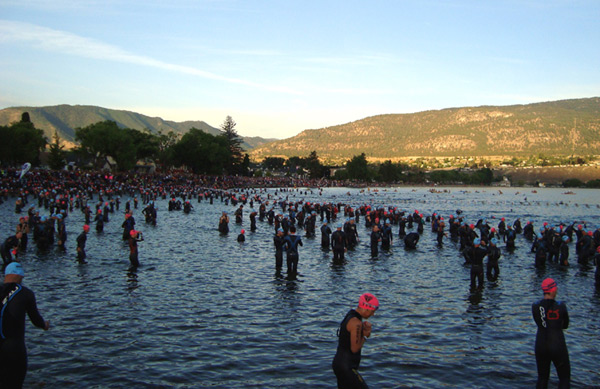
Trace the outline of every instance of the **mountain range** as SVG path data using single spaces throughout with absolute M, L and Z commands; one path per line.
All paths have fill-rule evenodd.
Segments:
M 75 128 L 82 128 L 95 123 L 108 120 L 116 122 L 120 127 L 141 130 L 146 129 L 155 134 L 161 131 L 166 134 L 172 131 L 178 134 L 183 134 L 193 127 L 213 135 L 221 134 L 222 130 L 213 127 L 203 121 L 190 121 L 178 122 L 170 121 L 157 117 L 151 117 L 130 111 L 109 109 L 97 106 L 77 105 L 55 105 L 57 106 L 34 107 L 11 107 L 0 110 L 0 125 L 6 125 L 20 121 L 23 112 L 28 112 L 31 120 L 38 129 L 42 129 L 50 142 L 55 131 L 67 147 L 73 147 L 75 143 Z M 273 140 L 259 137 L 242 137 L 243 142 L 242 146 L 246 151 Z
M 525 157 L 542 154 L 550 156 L 579 156 L 600 155 L 600 97 L 592 97 L 521 105 L 468 107 L 434 110 L 408 114 L 388 114 L 369 117 L 353 122 L 320 129 L 305 130 L 293 137 L 281 140 L 268 139 L 257 137 L 243 137 L 243 147 L 248 150 L 252 159 L 258 162 L 265 157 L 307 157 L 313 150 L 325 163 L 341 163 L 363 152 L 370 161 L 399 160 L 422 157 Z M 44 130 L 46 137 L 51 140 L 55 130 L 67 145 L 74 146 L 76 128 L 107 120 L 115 121 L 119 126 L 140 130 L 147 129 L 153 133 L 173 131 L 181 135 L 193 127 L 214 135 L 223 132 L 203 121 L 173 122 L 128 111 L 81 105 L 58 105 L 42 107 L 13 107 L 0 110 L 0 125 L 6 125 L 20 120 L 23 112 L 29 112 L 31 120 L 37 128 Z
M 306 157 L 314 150 L 323 161 L 336 163 L 343 162 L 363 152 L 370 161 L 397 160 L 421 157 L 520 157 L 543 154 L 550 156 L 557 155 L 567 156 L 572 155 L 583 156 L 600 154 L 600 97 L 593 97 L 523 105 L 467 107 L 428 111 L 409 114 L 388 114 L 369 117 L 350 123 L 314 130 L 306 130 L 293 137 L 265 144 L 252 150 L 250 155 L 253 160 L 261 160 L 265 157 L 288 157 L 295 156 Z

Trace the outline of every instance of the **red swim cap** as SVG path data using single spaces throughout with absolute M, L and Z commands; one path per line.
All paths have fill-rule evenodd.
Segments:
M 365 293 L 359 297 L 359 308 L 375 311 L 379 308 L 379 304 L 378 300 L 373 294 L 369 293 Z
M 542 283 L 542 289 L 545 294 L 550 293 L 551 293 L 557 290 L 557 283 L 551 278 L 546 278 Z
M 86 225 L 83 226 L 83 231 L 88 232 L 89 232 L 90 228 L 90 226 L 86 224 Z
M 244 234 L 245 232 L 245 231 L 243 228 L 241 231 L 241 234 Z
M 136 238 L 135 237 L 138 232 L 139 231 L 134 230 L 130 230 L 130 235 L 132 238 Z

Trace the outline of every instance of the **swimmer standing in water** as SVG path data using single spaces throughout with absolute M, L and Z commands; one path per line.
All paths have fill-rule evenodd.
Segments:
M 532 312 L 533 318 L 538 328 L 536 336 L 535 347 L 536 364 L 538 373 L 537 388 L 547 388 L 549 379 L 551 361 L 555 365 L 559 380 L 559 388 L 570 388 L 570 362 L 567 347 L 562 329 L 568 328 L 569 322 L 569 317 L 566 305 L 555 300 L 557 293 L 557 283 L 551 278 L 547 278 L 542 283 L 543 299 L 537 302 L 532 305 Z
M 369 388 L 363 378 L 358 372 L 361 359 L 361 350 L 367 338 L 370 337 L 372 326 L 366 319 L 371 318 L 379 307 L 379 302 L 377 298 L 370 293 L 365 293 L 359 297 L 358 307 L 349 311 L 342 321 L 338 330 L 338 345 L 336 353 L 332 363 L 332 367 L 337 378 L 338 388 Z

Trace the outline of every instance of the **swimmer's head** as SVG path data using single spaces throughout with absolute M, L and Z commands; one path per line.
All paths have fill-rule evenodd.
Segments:
M 5 275 L 17 275 L 22 277 L 26 276 L 23 269 L 21 263 L 17 262 L 11 262 L 11 263 L 7 265 L 5 271 Z
M 133 239 L 134 238 L 137 236 L 138 232 L 139 231 L 134 230 L 130 230 L 130 235 Z
M 473 242 L 474 247 L 475 246 L 479 246 L 481 244 L 481 240 L 479 238 L 475 238 Z
M 544 293 L 545 294 L 549 294 L 553 292 L 557 291 L 557 283 L 551 278 L 546 278 L 542 283 L 541 287 Z
M 360 296 L 359 301 L 358 307 L 364 309 L 369 310 L 374 312 L 375 311 L 379 308 L 379 302 L 378 300 L 373 294 L 369 293 L 365 293 Z
M 492 238 L 490 241 L 491 244 L 496 245 L 497 245 L 498 242 L 496 238 Z
M 83 231 L 85 232 L 89 232 L 90 230 L 90 226 L 86 224 L 86 225 L 83 226 Z
M 563 242 L 567 242 L 569 238 L 567 235 L 563 235 L 565 236 L 562 236 L 562 240 Z

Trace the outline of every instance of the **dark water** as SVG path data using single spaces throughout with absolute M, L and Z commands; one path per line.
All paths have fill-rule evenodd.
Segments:
M 240 245 L 236 240 L 239 229 L 232 220 L 230 234 L 222 238 L 215 229 L 222 210 L 232 213 L 237 208 L 217 201 L 214 205 L 193 201 L 194 213 L 167 212 L 166 201 L 158 201 L 158 227 L 144 225 L 141 208 L 135 211 L 138 229 L 142 230 L 146 240 L 139 245 L 141 266 L 136 273 L 128 273 L 128 249 L 121 239 L 123 215 L 114 213 L 101 235 L 92 228 L 87 245 L 88 265 L 78 265 L 75 260 L 75 239 L 83 224 L 83 215 L 77 210 L 68 217 L 68 253 L 52 252 L 40 256 L 32 244 L 22 259 L 27 274 L 24 284 L 35 290 L 42 315 L 51 321 L 52 329 L 46 333 L 27 324 L 29 366 L 26 387 L 68 388 L 95 387 L 324 387 L 336 387 L 331 362 L 337 345 L 336 330 L 347 309 L 354 307 L 360 294 L 367 291 L 377 295 L 382 306 L 372 320 L 373 334 L 364 347 L 361 371 L 372 388 L 415 387 L 496 387 L 527 388 L 535 386 L 536 368 L 533 347 L 536 329 L 531 316 L 531 303 L 541 297 L 540 284 L 545 277 L 554 277 L 559 283 L 559 298 L 567 303 L 572 321 L 566 335 L 572 366 L 573 388 L 600 385 L 598 368 L 600 297 L 594 288 L 594 269 L 578 266 L 571 243 L 571 267 L 564 272 L 552 265 L 541 271 L 535 270 L 529 242 L 519 236 L 515 253 L 502 252 L 500 280 L 487 283 L 481 293 L 469 292 L 469 271 L 450 239 L 439 249 L 430 228 L 426 228 L 416 251 L 406 253 L 396 236 L 391 253 L 381 252 L 378 259 L 370 259 L 368 233 L 361 218 L 359 248 L 347 254 L 344 266 L 333 266 L 330 253 L 320 250 L 320 232 L 300 248 L 299 279 L 291 282 L 275 274 L 271 227 L 265 222 Z M 578 190 L 576 195 L 565 195 L 559 189 L 503 189 L 450 189 L 451 193 L 430 193 L 425 189 L 402 189 L 373 192 L 343 189 L 284 193 L 294 200 L 345 202 L 351 204 L 393 205 L 407 211 L 437 212 L 447 216 L 461 208 L 469 223 L 485 217 L 495 227 L 499 218 L 533 220 L 537 228 L 542 224 L 586 220 L 589 228 L 600 226 L 598 191 Z M 13 233 L 17 220 L 12 202 L 0 205 L 2 239 Z M 557 386 L 556 374 L 552 371 L 551 386 Z M 248 211 L 242 226 L 249 230 Z

